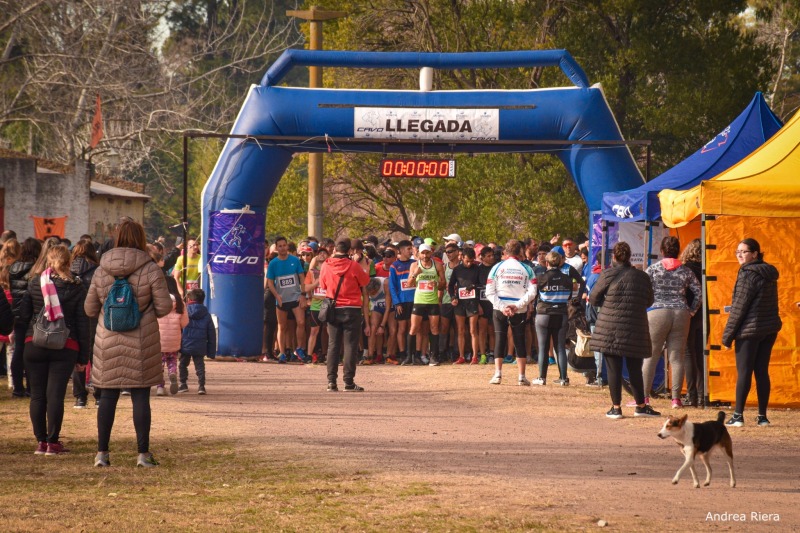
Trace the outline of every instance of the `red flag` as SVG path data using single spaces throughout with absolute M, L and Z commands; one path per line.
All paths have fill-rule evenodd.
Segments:
M 101 139 L 104 133 L 102 120 L 101 107 L 101 101 L 98 93 L 96 99 L 95 114 L 92 121 L 92 135 L 89 147 L 90 149 L 94 149 Z

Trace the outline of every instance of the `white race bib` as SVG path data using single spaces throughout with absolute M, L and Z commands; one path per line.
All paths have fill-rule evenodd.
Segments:
M 420 280 L 417 284 L 417 291 L 424 293 L 431 293 L 435 291 L 436 286 L 436 282 L 432 280 Z
M 276 278 L 276 284 L 278 288 L 287 288 L 296 286 L 297 282 L 297 278 L 295 274 L 287 276 L 281 276 Z
M 469 290 L 465 288 L 459 288 L 458 291 L 458 299 L 461 300 L 471 299 L 475 299 L 475 290 L 473 289 Z
M 415 290 L 415 286 L 409 283 L 408 279 L 404 279 L 402 280 L 401 281 L 401 290 L 406 291 L 411 291 Z
M 319 286 L 317 286 L 314 291 L 313 294 L 314 297 L 325 298 L 326 296 L 326 290 L 322 288 Z

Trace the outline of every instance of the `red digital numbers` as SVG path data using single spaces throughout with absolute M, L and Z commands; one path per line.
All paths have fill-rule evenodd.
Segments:
M 455 177 L 455 160 L 451 159 L 382 159 L 380 165 L 380 177 L 419 178 L 446 178 Z

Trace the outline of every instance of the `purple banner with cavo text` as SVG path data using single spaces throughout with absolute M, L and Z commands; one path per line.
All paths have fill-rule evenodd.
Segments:
M 209 263 L 213 274 L 255 275 L 263 276 L 264 238 L 265 215 L 256 213 L 225 212 L 215 211 L 210 213 L 208 248 Z

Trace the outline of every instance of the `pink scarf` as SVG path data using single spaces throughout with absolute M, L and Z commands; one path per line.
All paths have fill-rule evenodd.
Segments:
M 49 277 L 53 271 L 52 268 L 48 268 L 40 275 L 40 282 L 44 303 L 47 318 L 51 322 L 64 317 L 55 286 Z

